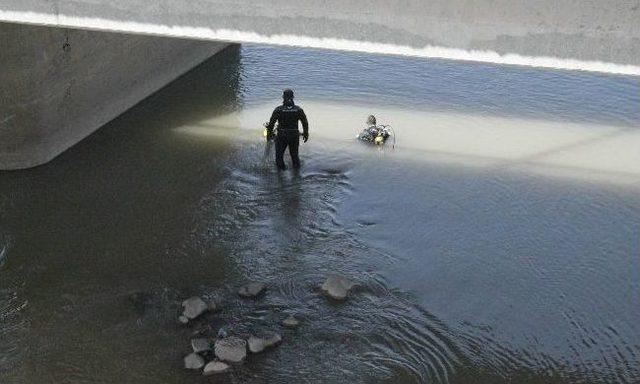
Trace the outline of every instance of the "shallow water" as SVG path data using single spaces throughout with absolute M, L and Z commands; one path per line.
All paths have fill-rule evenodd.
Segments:
M 640 380 L 639 283 L 640 257 L 640 85 L 638 79 L 585 73 L 254 46 L 229 49 L 164 89 L 47 165 L 32 170 L 0 174 L 0 259 L 0 349 L 0 382 L 100 382 L 173 383 L 209 381 L 181 368 L 193 328 L 214 336 L 223 325 L 231 333 L 243 334 L 252 329 L 273 328 L 288 313 L 296 313 L 304 322 L 297 331 L 283 330 L 284 343 L 276 349 L 254 357 L 217 382 L 532 382 L 636 382 Z M 311 140 L 302 146 L 303 170 L 275 172 L 272 149 L 261 140 L 261 126 L 286 85 L 294 88 L 311 121 Z M 396 128 L 396 148 L 369 148 L 352 140 L 369 112 Z M 180 300 L 195 293 L 220 300 L 223 309 L 186 329 L 175 322 Z M 346 304 L 328 303 L 317 290 L 328 273 L 341 273 L 359 284 Z M 269 292 L 257 301 L 239 300 L 234 290 L 249 278 L 268 282 Z

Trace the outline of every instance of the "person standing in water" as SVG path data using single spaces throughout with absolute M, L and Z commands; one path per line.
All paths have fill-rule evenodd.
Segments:
M 267 139 L 273 138 L 274 133 L 274 129 L 276 122 L 278 123 L 276 140 L 276 164 L 279 170 L 286 169 L 283 157 L 288 146 L 294 169 L 300 167 L 300 161 L 298 153 L 300 133 L 298 126 L 298 121 L 302 122 L 303 131 L 302 136 L 305 143 L 308 141 L 309 133 L 308 121 L 303 109 L 296 105 L 293 100 L 295 95 L 291 89 L 285 89 L 283 92 L 283 104 L 275 108 L 267 126 Z

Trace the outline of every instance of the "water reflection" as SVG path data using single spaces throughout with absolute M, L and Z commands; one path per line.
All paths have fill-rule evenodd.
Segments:
M 266 101 L 272 102 L 283 88 L 295 86 L 297 96 L 301 101 L 308 99 L 328 101 L 334 104 L 383 105 L 390 109 L 416 110 L 434 112 L 449 112 L 455 115 L 481 115 L 519 119 L 638 127 L 640 123 L 640 82 L 637 76 L 618 76 L 576 71 L 548 70 L 514 66 L 505 66 L 468 62 L 453 62 L 446 60 L 429 60 L 392 56 L 385 56 L 295 48 L 289 49 L 275 49 L 271 47 L 250 45 L 245 47 L 242 89 L 244 102 L 248 106 L 262 105 Z
M 349 144 L 362 124 L 363 117 L 374 111 L 381 121 L 393 125 L 398 135 L 397 150 L 393 154 L 394 158 L 401 157 L 410 162 L 424 161 L 468 167 L 491 169 L 515 172 L 534 172 L 549 176 L 590 181 L 640 185 L 640 154 L 636 149 L 640 144 L 640 130 L 635 127 L 586 123 L 564 122 L 506 117 L 427 111 L 418 109 L 408 110 L 370 103 L 366 105 L 347 103 L 336 104 L 308 99 L 303 105 L 314 124 L 313 136 L 334 141 L 331 150 L 354 150 Z M 269 115 L 270 105 L 258 105 L 189 125 L 177 127 L 176 132 L 203 138 L 226 136 L 256 141 L 261 119 Z M 238 127 L 245 132 L 237 132 Z

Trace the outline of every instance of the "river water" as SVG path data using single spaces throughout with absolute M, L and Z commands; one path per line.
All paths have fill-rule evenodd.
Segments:
M 47 165 L 28 170 L 0 173 L 0 383 L 195 383 L 199 382 L 262 383 L 308 382 L 339 383 L 634 383 L 640 376 L 640 80 L 624 76 L 248 45 L 230 48 L 163 89 Z M 221 327 L 238 335 L 256 328 L 280 329 L 277 322 L 292 312 L 303 321 L 299 330 L 281 330 L 285 342 L 278 348 L 254 357 L 224 376 L 209 379 L 181 368 L 193 329 L 176 323 L 181 300 L 194 294 L 217 299 L 223 308 L 194 326 L 210 336 Z M 278 173 L 273 165 L 273 149 L 264 143 L 260 130 L 285 87 L 293 87 L 310 120 L 311 140 L 301 146 L 303 169 Z M 396 129 L 396 147 L 369 147 L 353 140 L 369 113 Z M 345 304 L 328 303 L 317 288 L 330 273 L 340 273 L 359 283 Z M 268 282 L 268 294 L 252 302 L 235 296 L 238 285 L 250 279 Z

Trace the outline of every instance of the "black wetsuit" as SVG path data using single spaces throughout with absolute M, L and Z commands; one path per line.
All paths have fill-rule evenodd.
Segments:
M 298 154 L 299 140 L 300 135 L 298 127 L 298 121 L 302 122 L 303 130 L 303 136 L 308 138 L 308 122 L 305 114 L 302 108 L 294 104 L 293 100 L 287 98 L 281 106 L 276 107 L 267 126 L 268 134 L 272 135 L 276 120 L 278 123 L 276 142 L 276 163 L 279 169 L 286 169 L 283 157 L 287 147 L 289 147 L 289 152 L 291 156 L 293 165 L 296 168 L 300 166 L 300 162 Z

